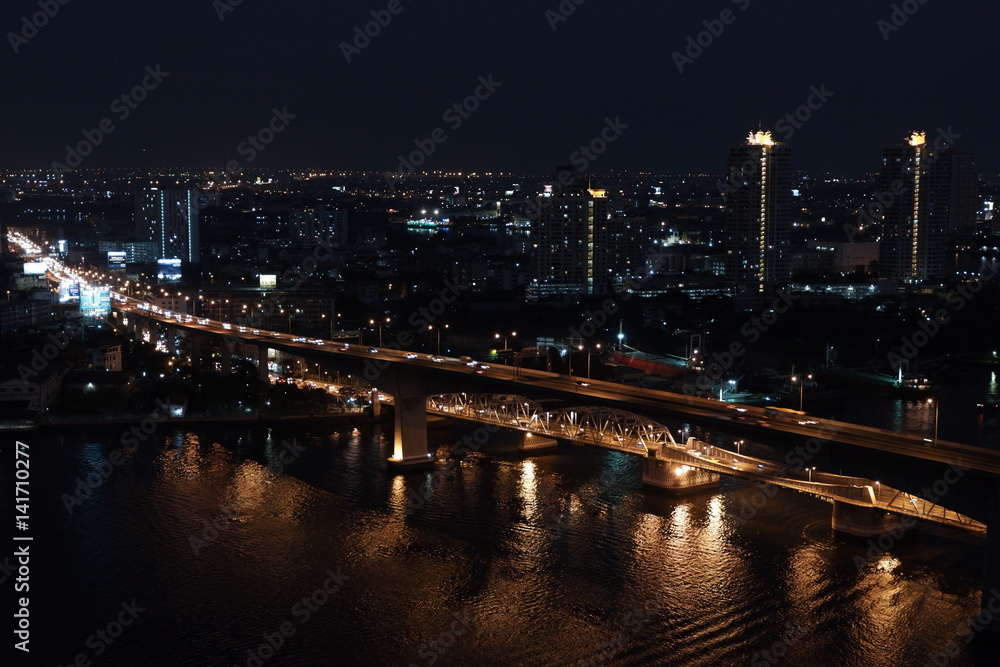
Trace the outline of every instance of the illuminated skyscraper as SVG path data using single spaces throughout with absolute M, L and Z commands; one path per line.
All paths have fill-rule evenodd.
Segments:
M 743 287 L 747 293 L 763 293 L 787 283 L 790 278 L 790 260 L 788 252 L 791 227 L 791 194 L 793 178 L 790 147 L 773 141 L 769 132 L 751 132 L 746 142 L 729 150 L 726 180 L 719 184 L 725 205 L 725 267 L 727 280 Z
M 571 168 L 560 168 L 555 183 L 545 186 L 545 192 L 537 198 L 531 233 L 532 253 L 532 281 L 528 291 L 529 298 L 571 294 L 588 295 L 611 293 L 614 287 L 641 269 L 643 245 L 640 220 L 612 216 L 612 204 L 605 191 L 591 188 Z
M 977 186 L 974 156 L 927 143 L 925 132 L 913 132 L 903 145 L 885 148 L 877 185 L 884 208 L 881 223 L 879 277 L 898 279 L 908 283 L 939 282 L 948 277 L 953 269 L 952 249 L 959 235 L 971 235 L 975 229 Z
M 155 259 L 180 259 L 186 262 L 195 263 L 199 262 L 199 224 L 198 191 L 191 188 L 165 188 L 151 187 L 140 190 L 136 195 L 136 207 L 135 216 L 137 241 L 152 241 L 156 246 Z

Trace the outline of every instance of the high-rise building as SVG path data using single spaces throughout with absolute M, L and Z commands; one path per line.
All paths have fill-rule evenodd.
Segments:
M 346 210 L 328 209 L 324 207 L 315 208 L 293 209 L 289 212 L 289 234 L 292 240 L 303 243 L 312 244 L 322 240 L 333 245 L 348 247 L 348 215 Z
M 725 270 L 727 279 L 743 288 L 745 292 L 761 294 L 776 288 L 790 281 L 790 260 L 791 204 L 793 177 L 790 147 L 772 140 L 770 131 L 751 132 L 745 144 L 730 147 L 727 165 L 727 180 L 720 183 L 725 207 Z
M 571 168 L 560 168 L 556 180 L 537 198 L 531 233 L 532 257 L 532 280 L 528 290 L 529 298 L 574 294 L 583 295 L 606 294 L 642 269 L 643 238 L 638 219 L 612 216 L 612 204 L 605 191 L 591 188 Z
M 169 188 L 150 187 L 140 190 L 136 195 L 136 208 L 135 215 L 137 240 L 153 242 L 156 246 L 155 259 L 180 259 L 187 263 L 199 263 L 199 192 L 192 188 L 175 187 Z
M 953 249 L 959 237 L 970 237 L 976 229 L 977 178 L 974 155 L 927 143 L 925 132 L 913 132 L 903 145 L 885 148 L 877 183 L 882 213 L 879 259 L 879 277 L 897 279 L 909 283 L 940 282 L 954 271 Z

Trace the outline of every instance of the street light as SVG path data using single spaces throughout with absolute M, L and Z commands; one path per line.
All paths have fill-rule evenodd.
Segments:
M 378 324 L 379 340 L 379 347 L 381 348 L 383 345 L 382 328 L 382 324 L 381 320 L 377 322 L 373 319 L 370 319 L 370 324 L 373 325 Z M 386 323 L 390 322 L 390 318 L 386 317 Z
M 808 481 L 811 482 L 811 478 L 812 474 L 815 469 L 815 466 L 812 467 L 807 469 L 809 474 L 809 476 Z
M 442 326 L 440 324 L 437 328 L 437 356 L 440 356 L 441 352 L 441 334 L 442 328 L 445 329 L 449 328 L 448 323 Z M 427 329 L 434 329 L 433 325 L 429 325 Z
M 798 382 L 800 387 L 800 396 L 799 411 L 802 412 L 804 403 L 804 384 L 807 379 L 811 380 L 813 376 L 810 374 L 805 377 L 801 378 L 794 376 L 791 377 L 791 381 L 794 385 L 794 383 Z

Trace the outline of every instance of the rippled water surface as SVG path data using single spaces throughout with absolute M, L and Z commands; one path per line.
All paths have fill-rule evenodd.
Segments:
M 589 665 L 924 665 L 953 641 L 960 652 L 947 665 L 977 664 L 960 626 L 978 609 L 983 541 L 953 530 L 931 526 L 869 561 L 866 544 L 835 539 L 829 531 L 830 505 L 783 489 L 770 497 L 746 482 L 724 479 L 719 489 L 676 498 L 643 491 L 638 460 L 625 454 L 567 446 L 552 454 L 523 458 L 499 437 L 459 459 L 447 458 L 458 431 L 440 427 L 429 434 L 441 457 L 435 470 L 394 475 L 384 467 L 389 441 L 376 425 L 325 430 L 161 430 L 68 513 L 64 505 L 77 480 L 99 469 L 118 446 L 119 432 L 42 433 L 32 438 L 38 577 L 37 620 L 51 664 L 69 664 L 81 652 L 101 665 L 256 665 L 254 652 L 276 665 Z M 133 599 L 145 610 L 108 646 L 87 639 Z

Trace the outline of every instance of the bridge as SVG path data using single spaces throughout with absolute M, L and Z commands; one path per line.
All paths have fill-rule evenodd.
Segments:
M 747 456 L 689 438 L 684 444 L 677 443 L 668 427 L 625 410 L 588 406 L 547 410 L 531 399 L 518 395 L 452 393 L 428 397 L 425 408 L 429 413 L 521 431 L 531 437 L 544 436 L 643 456 L 643 481 L 653 486 L 676 490 L 705 487 L 717 481 L 722 474 L 795 490 L 834 504 L 834 530 L 857 535 L 873 536 L 899 529 L 902 523 L 871 512 L 852 511 L 843 506 L 851 506 L 911 517 L 982 534 L 986 534 L 986 525 L 940 505 L 870 479 L 795 469 L 775 462 Z
M 775 412 L 759 408 L 527 369 L 499 367 L 386 347 L 377 348 L 306 338 L 163 311 L 153 305 L 115 292 L 111 322 L 142 338 L 157 328 L 167 328 L 168 349 L 175 354 L 179 334 L 192 339 L 192 363 L 198 362 L 200 342 L 209 337 L 256 348 L 261 377 L 267 379 L 267 350 L 275 349 L 357 372 L 392 399 L 395 423 L 392 466 L 425 465 L 434 460 L 427 447 L 426 420 L 428 413 L 473 420 L 523 432 L 526 437 L 551 437 L 635 454 L 642 457 L 644 482 L 667 489 L 695 489 L 714 484 L 724 474 L 775 485 L 817 497 L 833 504 L 833 527 L 838 531 L 864 536 L 881 535 L 909 527 L 905 520 L 911 517 L 986 535 L 986 571 L 983 600 L 1000 584 L 1000 530 L 986 530 L 994 520 L 1000 526 L 1000 487 L 995 476 L 1000 474 L 1000 452 L 847 423 Z M 621 405 L 648 412 L 689 417 L 740 430 L 789 434 L 862 447 L 911 459 L 964 467 L 990 475 L 990 496 L 980 499 L 986 523 L 870 479 L 789 469 L 777 463 L 749 457 L 691 439 L 679 445 L 666 427 L 642 415 L 620 409 Z M 521 394 L 496 394 L 496 389 L 588 401 L 594 405 L 549 412 Z M 990 624 L 1000 630 L 1000 620 Z

